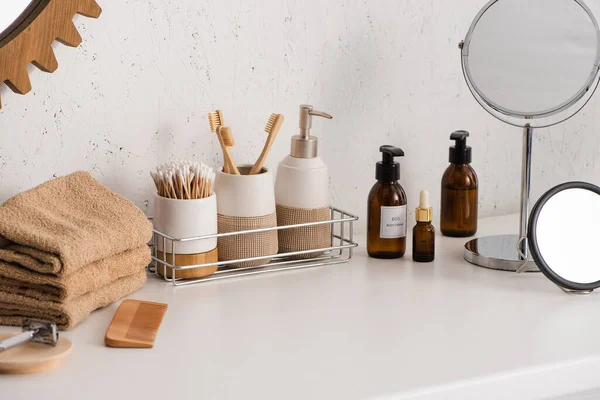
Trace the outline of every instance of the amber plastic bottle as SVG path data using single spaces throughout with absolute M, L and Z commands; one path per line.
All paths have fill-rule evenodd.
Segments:
M 467 146 L 466 141 L 469 133 L 465 131 L 458 131 L 451 134 L 450 139 L 456 141 L 455 146 L 450 147 L 449 160 L 451 164 L 446 170 L 442 178 L 440 218 L 440 228 L 443 235 L 455 237 L 466 237 L 475 235 L 477 231 L 478 207 L 478 179 L 474 170 L 470 165 L 472 158 L 471 147 Z
M 417 223 L 413 229 L 413 245 L 412 256 L 414 261 L 421 262 L 432 262 L 435 258 L 435 229 L 431 222 L 432 220 L 432 209 L 429 205 L 429 193 L 423 189 L 420 194 L 420 202 L 415 214 Z
M 405 192 L 398 182 L 400 175 L 400 164 L 394 161 L 394 157 L 404 156 L 404 152 L 400 149 L 392 146 L 381 146 L 382 160 L 376 164 L 376 178 L 378 182 L 374 185 L 368 196 L 367 249 L 369 256 L 377 258 L 398 258 L 404 256 L 406 249 L 406 206 L 407 202 Z

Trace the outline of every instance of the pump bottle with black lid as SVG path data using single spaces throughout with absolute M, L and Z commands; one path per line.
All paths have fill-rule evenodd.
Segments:
M 404 256 L 406 249 L 406 230 L 407 218 L 406 207 L 407 203 L 405 191 L 398 182 L 400 178 L 400 164 L 393 158 L 404 156 L 404 152 L 399 148 L 391 146 L 381 146 L 382 161 L 376 163 L 376 176 L 377 182 L 372 188 L 368 197 L 368 226 L 367 251 L 369 256 L 377 258 L 398 258 Z
M 440 228 L 443 235 L 455 237 L 466 237 L 475 235 L 477 229 L 478 207 L 478 179 L 474 170 L 471 166 L 472 156 L 472 149 L 466 143 L 469 136 L 468 131 L 457 131 L 451 134 L 450 139 L 455 141 L 455 145 L 449 148 L 449 160 L 451 164 L 446 170 L 442 179 L 440 217 Z

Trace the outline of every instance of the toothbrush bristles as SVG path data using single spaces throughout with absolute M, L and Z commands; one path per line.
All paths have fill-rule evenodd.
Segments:
M 265 127 L 265 131 L 266 133 L 270 133 L 273 127 L 277 117 L 277 114 L 272 113 L 270 116 L 268 121 Z
M 208 118 L 210 126 L 211 132 L 215 132 L 217 127 L 223 125 L 223 122 L 218 111 L 214 111 L 216 112 L 211 112 L 208 114 Z
M 227 147 L 231 147 L 235 146 L 235 141 L 231 132 L 231 128 L 227 127 L 221 127 L 221 132 L 220 130 L 223 140 L 223 141 Z

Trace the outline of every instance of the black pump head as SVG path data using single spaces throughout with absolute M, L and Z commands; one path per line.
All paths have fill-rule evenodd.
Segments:
M 450 135 L 450 139 L 455 141 L 455 146 L 450 147 L 449 152 L 449 161 L 454 164 L 470 164 L 472 159 L 472 152 L 471 147 L 467 146 L 467 137 L 469 137 L 469 132 L 460 130 L 454 132 Z
M 380 146 L 380 151 L 382 154 L 382 161 L 376 163 L 376 180 L 383 182 L 393 182 L 400 179 L 400 164 L 394 160 L 394 158 L 404 156 L 404 153 L 402 149 L 388 145 Z

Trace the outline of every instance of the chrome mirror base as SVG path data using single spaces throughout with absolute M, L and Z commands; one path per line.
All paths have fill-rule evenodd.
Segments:
M 524 266 L 527 272 L 539 272 L 532 259 L 524 260 L 517 249 L 517 245 L 520 241 L 520 235 L 498 235 L 473 239 L 465 244 L 464 253 L 465 260 L 472 264 L 490 269 L 516 272 Z
M 465 243 L 464 254 L 464 259 L 470 263 L 484 268 L 514 272 L 540 272 L 534 261 L 530 258 L 525 261 L 519 253 L 515 244 L 519 243 L 519 235 L 500 235 L 477 238 Z M 566 288 L 560 285 L 556 285 L 567 294 L 578 295 L 590 294 L 594 290 L 575 290 Z
M 589 290 L 576 290 L 565 288 L 561 286 L 557 285 L 560 289 L 562 289 L 565 293 L 570 294 L 581 295 L 585 295 L 593 293 L 594 290 L 593 289 Z

